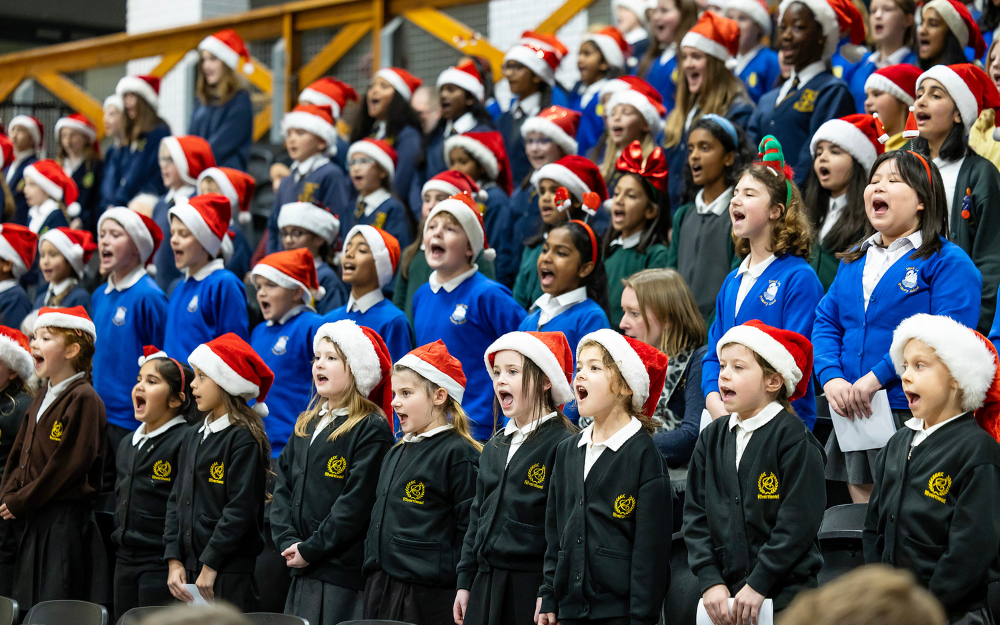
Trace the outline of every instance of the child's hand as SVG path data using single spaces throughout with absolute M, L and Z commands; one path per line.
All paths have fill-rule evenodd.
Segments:
M 298 545 L 301 543 L 295 543 L 283 551 L 281 555 L 286 558 L 286 566 L 293 568 L 304 568 L 309 566 L 309 564 L 300 554 L 298 550 Z
M 758 617 L 760 609 L 765 597 L 754 590 L 747 584 L 739 590 L 734 598 L 732 612 L 736 625 L 755 625 L 758 621 Z
M 209 602 L 214 601 L 214 584 L 217 577 L 217 571 L 203 564 L 203 568 L 196 581 L 196 585 L 200 593 L 205 600 Z
M 0 518 L 7 520 L 14 520 L 15 518 L 13 514 L 7 508 L 6 504 L 2 504 L 0 507 Z
M 453 608 L 453 614 L 455 625 L 463 625 L 464 620 L 471 591 L 458 588 Z
M 729 606 L 728 601 L 731 595 L 726 585 L 722 584 L 718 584 L 709 588 L 703 595 L 703 603 L 707 613 L 714 625 L 733 625 L 734 622 L 730 615 Z
M 881 385 L 874 373 L 870 372 L 861 378 L 852 386 L 851 395 L 851 409 L 862 418 L 869 418 L 872 414 L 871 399 L 876 392 L 881 389 Z
M 70 222 L 70 229 L 83 229 L 84 225 L 82 219 L 78 218 L 73 218 Z
M 183 587 L 186 582 L 186 573 L 183 565 L 178 559 L 168 559 L 168 587 L 171 593 L 177 600 L 187 603 L 193 602 L 193 596 Z
M 537 623 L 539 625 L 559 625 L 559 624 L 556 618 L 556 613 L 539 613 Z
M 706 397 L 706 408 L 709 412 L 713 420 L 725 416 L 728 412 L 725 407 L 719 392 L 711 392 Z
M 832 411 L 851 420 L 854 420 L 854 414 L 851 408 L 851 397 L 852 385 L 843 378 L 836 378 L 830 380 L 824 385 L 823 390 Z

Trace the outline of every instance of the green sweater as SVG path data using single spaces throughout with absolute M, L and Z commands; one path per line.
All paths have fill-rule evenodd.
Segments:
M 740 266 L 742 259 L 736 254 L 732 237 L 731 219 L 727 211 L 721 215 L 709 214 L 699 216 L 694 202 L 690 202 L 680 207 L 673 216 L 673 239 L 668 249 L 667 266 L 677 270 L 689 286 L 708 328 L 714 319 L 716 299 L 723 283 L 730 272 Z
M 663 245 L 658 243 L 649 246 L 644 254 L 639 254 L 636 247 L 626 249 L 617 245 L 612 247 L 605 260 L 605 267 L 607 274 L 609 301 L 608 317 L 612 328 L 617 328 L 623 315 L 621 308 L 621 299 L 624 288 L 622 280 L 642 270 L 652 268 L 664 268 L 668 266 L 668 249 Z
M 840 260 L 836 258 L 835 253 L 829 250 L 822 244 L 818 237 L 812 245 L 809 263 L 815 270 L 823 286 L 824 293 L 828 291 L 835 277 L 839 267 Z
M 543 247 L 541 243 L 533 247 L 525 246 L 522 255 L 520 265 L 514 285 L 513 293 L 514 299 L 528 310 L 543 293 L 537 271 L 537 263 Z
M 396 276 L 396 285 L 392 302 L 405 313 L 412 327 L 414 322 L 412 304 L 415 293 L 421 286 L 427 283 L 432 272 L 422 251 L 418 251 L 409 262 L 408 278 L 402 278 L 402 264 Z M 488 278 L 495 279 L 495 269 L 494 262 L 484 259 L 481 253 L 477 260 L 479 272 Z

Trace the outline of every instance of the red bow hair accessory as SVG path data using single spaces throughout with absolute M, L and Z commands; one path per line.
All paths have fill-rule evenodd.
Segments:
M 657 145 L 648 157 L 643 158 L 642 147 L 640 141 L 636 140 L 624 149 L 615 164 L 618 170 L 638 175 L 646 180 L 661 193 L 667 193 L 668 187 L 668 162 L 661 148 Z

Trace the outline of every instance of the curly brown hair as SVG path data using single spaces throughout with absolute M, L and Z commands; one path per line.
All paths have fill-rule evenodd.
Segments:
M 805 212 L 801 194 L 796 184 L 781 173 L 770 167 L 758 164 L 753 164 L 744 170 L 740 177 L 749 176 L 764 186 L 767 191 L 772 205 L 780 205 L 783 209 L 777 219 L 773 221 L 769 248 L 775 257 L 790 254 L 809 260 L 813 239 L 812 228 Z M 750 252 L 750 241 L 745 238 L 738 238 L 733 234 L 733 239 L 736 251 L 741 257 L 746 257 Z M 785 205 L 789 187 L 791 191 L 791 200 Z

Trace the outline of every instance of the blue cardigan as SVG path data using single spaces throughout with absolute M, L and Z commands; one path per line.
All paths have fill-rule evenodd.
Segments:
M 149 193 L 159 196 L 167 192 L 162 181 L 158 160 L 159 145 L 162 139 L 171 134 L 169 126 L 165 123 L 141 136 L 133 145 L 121 147 L 122 153 L 119 158 L 119 168 L 117 173 L 119 185 L 112 202 L 114 206 L 126 206 L 130 200 L 140 193 Z
M 661 96 L 665 108 L 668 115 L 674 107 L 676 98 L 676 83 L 679 77 L 678 56 L 676 54 L 665 62 L 661 62 L 662 56 L 652 63 L 645 76 L 639 76 L 650 84 Z
M 780 75 L 780 67 L 777 52 L 767 46 L 763 46 L 738 75 L 743 83 L 750 98 L 756 105 L 762 96 L 773 88 Z
M 850 78 L 849 85 L 850 90 L 855 101 L 856 112 L 861 113 L 865 113 L 864 104 L 866 97 L 864 86 L 869 76 L 875 72 L 878 68 L 874 60 L 878 57 L 878 51 L 867 53 L 855 69 Z M 918 66 L 919 60 L 917 54 L 911 51 L 902 61 L 901 64 L 908 64 Z
M 247 171 L 250 149 L 253 139 L 253 109 L 249 93 L 244 89 L 240 89 L 227 102 L 220 104 L 213 103 L 205 104 L 198 103 L 192 114 L 187 134 L 203 137 L 210 145 L 217 165 Z
M 607 316 L 603 308 L 590 298 L 574 305 L 548 321 L 544 326 L 539 326 L 541 310 L 537 308 L 521 321 L 518 330 L 523 331 L 561 332 L 565 334 L 571 349 L 575 355 L 577 347 L 583 336 L 599 329 L 610 328 Z
M 981 275 L 966 253 L 953 243 L 943 241 L 942 250 L 926 259 L 914 259 L 912 253 L 896 261 L 877 284 L 865 311 L 862 281 L 865 258 L 849 263 L 841 262 L 836 278 L 818 306 L 812 335 L 815 373 L 822 385 L 838 377 L 853 383 L 872 371 L 888 394 L 890 405 L 893 409 L 905 409 L 908 405 L 889 353 L 894 330 L 904 319 L 919 313 L 949 316 L 968 327 L 975 328 L 980 312 Z

